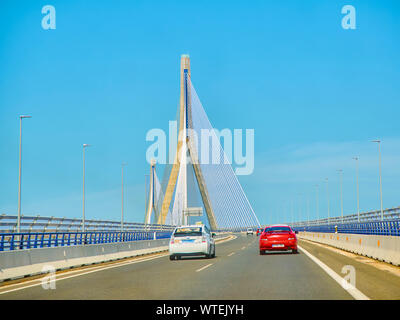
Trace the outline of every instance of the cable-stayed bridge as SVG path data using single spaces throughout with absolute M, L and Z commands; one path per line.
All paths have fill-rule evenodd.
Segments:
M 299 254 L 280 252 L 263 255 L 259 254 L 260 237 L 246 232 L 248 228 L 257 229 L 261 225 L 232 168 L 229 157 L 225 152 L 192 83 L 189 57 L 185 54 L 181 58 L 180 100 L 178 112 L 179 134 L 173 163 L 165 166 L 162 180 L 157 175 L 159 164 L 151 162 L 144 222 L 59 218 L 55 217 L 0 215 L 0 299 L 194 299 L 198 300 L 241 299 L 322 299 L 333 300 L 400 299 L 400 207 L 309 221 L 294 221 L 288 222 L 297 232 Z M 174 227 L 191 223 L 198 218 L 215 232 L 216 259 L 187 258 L 173 262 L 169 260 L 168 247 Z M 198 143 L 204 131 L 212 144 Z M 193 212 L 205 214 L 192 216 Z
M 201 205 L 206 212 L 207 222 L 213 230 L 242 230 L 250 227 L 254 228 L 259 227 L 260 223 L 250 204 L 225 152 L 220 143 L 220 139 L 210 122 L 191 80 L 190 59 L 188 55 L 182 55 L 181 60 L 180 86 L 181 90 L 178 118 L 179 122 L 179 133 L 176 154 L 171 170 L 167 170 L 166 178 L 168 182 L 163 190 L 160 182 L 155 172 L 155 162 L 151 162 L 150 186 L 145 220 L 148 224 L 152 221 L 162 224 L 180 225 L 188 223 L 189 217 L 185 212 L 190 206 L 190 197 L 194 197 L 196 192 L 201 195 Z

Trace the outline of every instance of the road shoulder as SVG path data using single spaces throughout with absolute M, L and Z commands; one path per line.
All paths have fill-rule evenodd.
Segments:
M 400 277 L 396 268 L 400 268 L 390 265 L 380 265 L 385 263 L 375 261 L 366 264 L 367 258 L 346 252 L 345 253 L 341 250 L 309 241 L 300 239 L 299 244 L 313 255 L 319 259 L 337 273 L 343 277 L 348 273 L 349 266 L 354 268 L 356 279 L 355 287 L 371 299 L 382 300 L 400 299 Z

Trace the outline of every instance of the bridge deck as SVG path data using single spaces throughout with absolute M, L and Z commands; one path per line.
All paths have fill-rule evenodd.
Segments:
M 168 299 L 334 299 L 354 299 L 351 295 L 346 291 L 302 251 L 298 254 L 270 254 L 262 256 L 258 254 L 258 237 L 239 234 L 235 240 L 217 244 L 217 255 L 215 259 L 186 258 L 179 261 L 170 261 L 166 253 L 119 264 L 110 264 L 85 269 L 75 273 L 67 272 L 57 275 L 56 290 L 44 290 L 39 282 L 25 282 L 12 286 L 4 285 L 0 287 L 0 299 Z M 299 245 L 325 263 L 341 276 L 341 268 L 345 265 L 353 265 L 357 272 L 357 288 L 372 299 L 400 299 L 400 275 L 380 269 L 375 266 L 312 243 L 300 241 Z M 9 289 L 19 289 L 8 293 Z

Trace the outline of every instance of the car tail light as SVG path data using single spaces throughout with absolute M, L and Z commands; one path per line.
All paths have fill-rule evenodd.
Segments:
M 171 237 L 170 242 L 172 244 L 174 244 L 174 239 L 175 238 Z
M 268 240 L 268 238 L 267 234 L 263 234 L 265 233 L 261 234 L 261 235 L 260 239 L 267 240 Z
M 202 238 L 202 242 L 205 243 L 206 241 L 206 237 L 204 235 Z
M 295 238 L 294 237 L 290 237 L 290 238 L 287 239 L 289 240 L 295 240 Z

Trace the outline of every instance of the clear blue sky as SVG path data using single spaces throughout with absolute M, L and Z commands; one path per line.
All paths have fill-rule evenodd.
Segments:
M 306 198 L 310 199 L 310 216 L 315 217 L 315 183 L 320 185 L 319 209 L 321 217 L 327 214 L 325 180 L 328 176 L 332 215 L 340 215 L 338 168 L 344 170 L 344 213 L 356 212 L 354 155 L 360 156 L 360 204 L 362 210 L 379 209 L 378 147 L 368 140 L 382 138 L 383 201 L 386 208 L 400 205 L 400 140 L 399 127 L 400 105 L 400 2 L 378 0 L 360 1 L 307 0 L 303 1 L 75 1 L 2 1 L 0 7 L 0 213 L 17 213 L 19 114 L 29 114 L 34 117 L 23 122 L 23 183 L 22 214 L 81 217 L 82 169 L 82 143 L 93 144 L 87 151 L 87 218 L 120 219 L 121 162 L 126 161 L 126 220 L 142 221 L 144 217 L 145 195 L 144 176 L 149 170 L 145 160 L 146 132 L 152 128 L 168 129 L 168 120 L 174 120 L 179 99 L 179 59 L 183 52 L 191 55 L 193 83 L 213 125 L 217 128 L 254 128 L 256 160 L 254 175 L 239 178 L 261 223 L 279 222 L 289 219 L 290 203 L 294 201 L 296 215 L 306 216 Z M 341 26 L 341 7 L 350 3 L 356 8 L 357 30 L 344 30 Z M 41 7 L 51 3 L 56 9 L 56 30 L 43 30 Z

